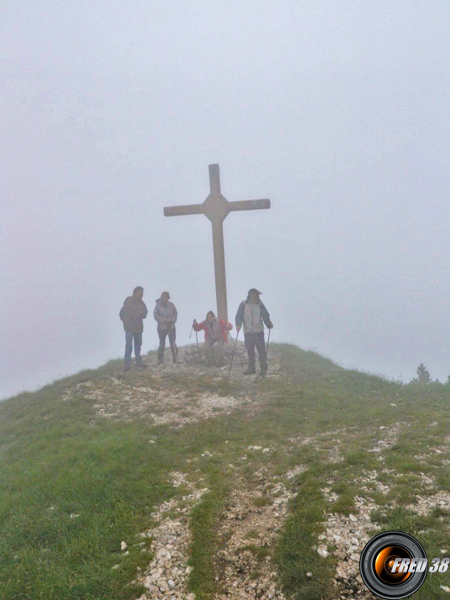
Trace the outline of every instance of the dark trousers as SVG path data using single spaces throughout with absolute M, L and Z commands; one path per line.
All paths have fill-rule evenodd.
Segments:
M 134 333 L 126 331 L 125 334 L 126 339 L 124 360 L 126 365 L 131 365 L 131 357 L 133 346 L 133 339 L 134 341 L 134 348 L 136 360 L 137 365 L 142 363 L 141 353 L 142 339 L 142 333 Z
M 176 337 L 176 331 L 174 327 L 173 329 L 169 330 L 162 330 L 158 329 L 158 333 L 160 341 L 158 352 L 158 361 L 163 363 L 164 357 L 166 336 L 169 336 L 169 342 L 171 350 L 173 362 L 176 362 L 178 351 L 175 341 Z
M 255 345 L 258 351 L 258 354 L 261 370 L 266 371 L 267 369 L 267 358 L 264 335 L 264 331 L 256 333 L 244 333 L 245 343 L 249 359 L 249 366 L 248 364 L 250 370 L 255 370 Z

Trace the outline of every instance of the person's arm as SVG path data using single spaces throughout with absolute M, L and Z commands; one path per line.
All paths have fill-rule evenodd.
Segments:
M 173 306 L 174 310 L 173 315 L 171 319 L 171 322 L 175 324 L 177 321 L 177 319 L 178 313 L 176 308 L 174 304 Z
M 219 319 L 221 326 L 224 330 L 229 330 L 233 329 L 233 325 L 230 323 L 228 323 L 221 319 Z
M 274 327 L 270 319 L 270 316 L 264 304 L 261 301 L 261 316 L 266 327 L 270 329 Z
M 126 298 L 120 311 L 119 316 L 121 319 L 122 321 L 125 317 L 125 316 L 130 314 L 130 307 L 129 298 Z
M 154 311 L 153 315 L 155 320 L 159 323 L 161 323 L 165 322 L 166 319 L 160 315 L 158 309 L 158 305 L 156 305 Z
M 194 318 L 193 325 L 194 330 L 198 332 L 204 329 L 204 322 L 202 322 L 199 324 Z
M 243 320 L 244 308 L 244 302 L 241 302 L 235 317 L 235 321 L 237 330 L 239 331 L 242 325 Z
M 148 310 L 144 302 L 142 302 L 143 306 L 142 315 L 142 319 L 144 319 L 146 318 L 148 314 Z

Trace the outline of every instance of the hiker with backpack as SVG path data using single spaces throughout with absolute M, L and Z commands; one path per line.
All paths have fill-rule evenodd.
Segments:
M 224 354 L 225 344 L 228 344 L 228 332 L 233 328 L 232 324 L 228 323 L 217 317 L 213 311 L 208 311 L 205 321 L 198 323 L 194 318 L 193 327 L 196 332 L 203 330 L 205 331 L 204 354 L 205 354 L 206 366 L 211 366 L 215 365 L 221 367 L 225 365 Z M 216 351 L 214 353 L 214 345 Z
M 119 314 L 120 319 L 122 320 L 126 336 L 125 353 L 124 359 L 125 365 L 124 370 L 127 371 L 131 369 L 131 357 L 134 341 L 134 346 L 136 366 L 142 368 L 146 367 L 142 360 L 141 355 L 143 324 L 143 320 L 147 317 L 148 311 L 146 306 L 142 299 L 144 294 L 144 287 L 138 286 L 133 291 L 133 295 L 126 298 Z
M 162 293 L 160 298 L 156 300 L 156 303 L 154 311 L 154 317 L 158 324 L 157 326 L 157 330 L 160 342 L 158 350 L 158 365 L 162 365 L 164 363 L 165 341 L 167 336 L 168 336 L 172 357 L 172 364 L 178 364 L 178 349 L 175 342 L 176 338 L 176 331 L 175 322 L 176 324 L 178 314 L 175 305 L 169 301 L 171 295 L 166 291 Z
M 243 324 L 245 343 L 249 359 L 248 369 L 243 374 L 248 375 L 256 373 L 255 366 L 256 355 L 255 354 L 255 345 L 257 347 L 260 366 L 260 372 L 261 376 L 265 376 L 268 368 L 264 334 L 264 324 L 269 329 L 273 328 L 269 313 L 260 299 L 261 293 L 255 288 L 251 288 L 248 293 L 247 299 L 240 303 L 235 319 L 237 332 L 239 332 Z

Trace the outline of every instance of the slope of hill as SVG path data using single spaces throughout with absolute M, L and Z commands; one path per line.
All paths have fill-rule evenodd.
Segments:
M 157 368 L 154 354 L 148 354 L 149 370 L 123 373 L 120 361 L 55 382 L 34 393 L 25 393 L 0 403 L 1 479 L 0 598 L 7 600 L 232 599 L 300 599 L 371 598 L 358 575 L 359 554 L 370 537 L 380 530 L 400 529 L 417 536 L 430 556 L 450 556 L 449 535 L 450 483 L 449 387 L 440 385 L 404 385 L 360 372 L 342 369 L 325 358 L 290 345 L 272 345 L 269 376 L 263 380 L 242 376 L 243 366 L 236 359 L 228 382 L 226 371 L 186 363 L 193 358 L 193 348 L 180 349 L 181 367 Z M 428 600 L 442 598 L 450 575 L 429 576 L 415 597 Z

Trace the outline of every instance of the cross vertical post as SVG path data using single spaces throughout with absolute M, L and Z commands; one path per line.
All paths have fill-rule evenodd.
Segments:
M 223 202 L 225 200 L 221 194 L 220 183 L 220 173 L 218 164 L 209 165 L 210 194 L 205 201 L 208 205 L 209 210 L 205 213 L 212 223 L 213 248 L 215 276 L 217 311 L 218 316 L 226 322 L 228 322 L 227 300 L 226 279 L 225 256 L 223 226 L 223 221 L 228 211 L 225 214 L 226 206 Z
M 223 225 L 223 221 L 217 221 L 212 223 L 213 247 L 214 256 L 215 276 L 216 292 L 217 310 L 218 316 L 226 322 L 228 322 L 227 299 L 226 279 L 225 258 L 224 242 Z

